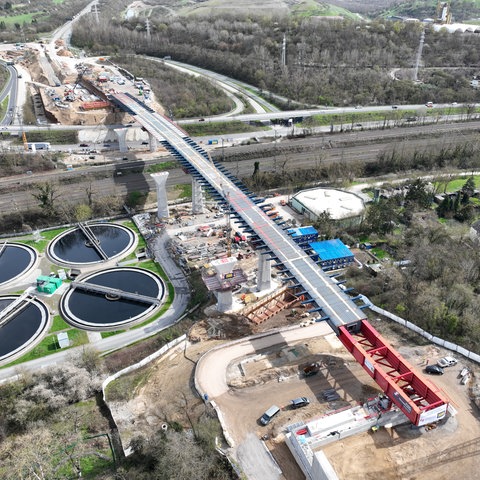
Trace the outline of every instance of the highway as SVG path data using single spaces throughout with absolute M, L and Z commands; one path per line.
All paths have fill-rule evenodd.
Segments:
M 194 72 L 209 79 L 227 91 L 239 94 L 246 96 L 251 105 L 257 113 L 268 112 L 279 112 L 280 110 L 276 107 L 268 102 L 261 96 L 256 93 L 258 90 L 256 87 L 215 72 L 191 65 L 171 60 L 162 60 L 166 65 L 180 70 Z M 232 115 L 232 111 L 224 116 L 228 117 Z M 280 98 L 287 103 L 287 98 Z M 217 117 L 222 119 L 222 116 Z
M 268 217 L 264 211 L 260 208 L 225 175 L 195 149 L 196 144 L 187 142 L 188 135 L 161 115 L 144 107 L 132 97 L 126 94 L 112 94 L 113 101 L 134 115 L 139 123 L 161 142 L 166 141 L 215 191 L 219 193 L 244 222 L 250 227 L 269 249 L 279 265 L 286 269 L 290 277 L 306 291 L 306 296 L 312 300 L 312 305 L 321 308 L 324 316 L 334 331 L 343 325 L 358 325 L 366 316 L 350 299 L 310 258 L 288 235 Z
M 8 97 L 8 101 L 7 110 L 4 116 L 0 121 L 0 125 L 7 125 L 11 124 L 14 120 L 14 116 L 16 109 L 17 102 L 18 84 L 17 72 L 14 66 L 8 65 L 4 62 L 0 62 L 5 69 L 9 72 L 9 78 L 7 83 L 0 94 L 0 104 Z

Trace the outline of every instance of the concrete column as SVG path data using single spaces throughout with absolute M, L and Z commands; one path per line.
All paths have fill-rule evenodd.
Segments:
M 217 277 L 220 283 L 221 283 L 233 272 L 233 268 L 237 261 L 236 257 L 229 257 L 225 258 L 219 259 L 211 261 L 211 265 L 214 269 Z M 217 310 L 221 312 L 227 312 L 233 308 L 233 295 L 232 290 L 225 290 L 223 291 L 219 290 L 216 292 L 217 298 Z
M 204 200 L 202 187 L 200 183 L 196 179 L 192 179 L 192 214 L 199 214 L 203 213 L 204 209 Z
M 268 256 L 260 253 L 258 259 L 257 282 L 257 289 L 259 292 L 264 290 L 268 290 L 272 288 L 271 271 L 271 261 L 267 260 Z
M 226 312 L 232 310 L 233 306 L 233 294 L 231 290 L 226 290 L 228 291 L 218 291 L 217 294 L 217 303 L 216 307 L 219 312 Z
M 157 199 L 158 209 L 157 216 L 159 219 L 164 218 L 169 218 L 169 213 L 167 197 L 166 183 L 169 173 L 167 172 L 158 172 L 151 175 L 155 182 L 157 190 Z
M 158 147 L 158 141 L 156 137 L 149 132 L 148 131 L 149 141 L 149 146 L 150 152 L 154 152 L 157 151 Z
M 113 129 L 116 134 L 118 139 L 119 147 L 119 151 L 123 153 L 128 151 L 128 149 L 126 139 L 126 135 L 128 130 L 127 128 L 124 128 L 120 129 Z

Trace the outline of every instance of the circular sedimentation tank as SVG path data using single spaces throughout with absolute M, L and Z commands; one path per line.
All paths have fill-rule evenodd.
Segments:
M 16 280 L 29 272 L 33 268 L 38 257 L 37 252 L 32 248 L 23 244 L 11 243 L 0 243 L 0 286 Z
M 19 310 L 9 317 L 0 318 L 0 362 L 5 363 L 25 353 L 39 342 L 47 331 L 49 324 L 49 311 L 44 303 L 31 296 L 26 302 L 21 304 Z M 0 312 L 4 312 L 12 304 L 20 298 L 20 295 L 9 295 L 7 296 L 0 296 Z
M 68 323 L 78 328 L 89 330 L 104 331 L 127 327 L 145 319 L 158 309 L 165 299 L 166 287 L 162 279 L 150 271 L 133 267 L 123 267 L 119 268 L 112 268 L 91 274 L 78 281 L 84 285 L 88 283 L 87 290 L 73 285 L 63 296 L 60 303 L 60 310 L 63 317 Z M 105 291 L 99 291 L 96 286 L 107 287 Z M 156 299 L 156 303 L 148 301 L 145 297 Z M 126 296 L 121 293 L 126 291 Z M 94 286 L 91 290 L 90 285 Z
M 64 232 L 52 240 L 48 248 L 48 255 L 55 262 L 60 264 L 84 266 L 96 264 L 124 256 L 131 250 L 135 243 L 136 237 L 133 231 L 126 227 L 117 224 L 100 223 L 87 225 L 87 232 L 79 226 Z

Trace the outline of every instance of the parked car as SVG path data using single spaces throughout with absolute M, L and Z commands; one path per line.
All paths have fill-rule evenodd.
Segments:
M 305 406 L 309 405 L 310 402 L 308 398 L 306 397 L 299 397 L 290 401 L 291 408 L 294 409 L 300 408 Z
M 442 370 L 444 369 L 437 365 L 429 365 L 425 368 L 425 372 L 429 374 L 436 375 L 443 375 L 444 371 Z
M 82 143 L 78 146 L 83 147 L 89 147 L 89 145 L 85 143 Z
M 274 405 L 273 405 L 261 416 L 259 420 L 262 425 L 266 426 L 272 419 L 272 418 L 280 412 L 280 408 L 278 406 Z
M 456 365 L 458 362 L 456 358 L 449 356 L 447 356 L 442 358 L 437 361 L 437 365 L 443 368 Z

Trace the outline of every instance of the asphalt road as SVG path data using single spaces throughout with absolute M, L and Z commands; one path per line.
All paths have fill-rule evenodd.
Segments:
M 224 344 L 207 352 L 197 363 L 195 371 L 195 383 L 198 391 L 203 395 L 208 394 L 210 401 L 229 392 L 226 376 L 228 366 L 236 359 L 243 358 L 258 352 L 264 351 L 278 345 L 288 345 L 304 339 L 314 338 L 332 333 L 332 331 L 326 322 L 321 322 L 305 327 L 296 327 L 254 336 Z M 248 479 L 277 480 L 281 477 L 277 467 L 256 435 L 250 432 L 239 444 L 234 446 L 235 455 L 241 465 L 242 469 Z

